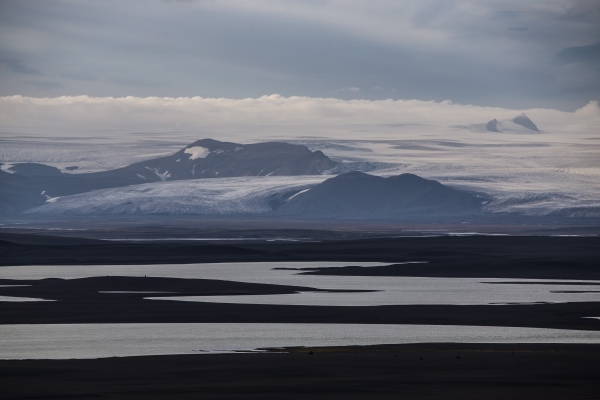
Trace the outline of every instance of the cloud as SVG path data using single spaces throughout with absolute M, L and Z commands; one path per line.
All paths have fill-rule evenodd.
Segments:
M 98 76 L 90 73 L 84 72 L 65 72 L 59 74 L 60 77 L 72 80 L 81 81 L 94 81 L 98 80 Z
M 566 64 L 574 63 L 579 62 L 589 62 L 600 63 L 600 43 L 584 46 L 569 47 L 564 49 L 557 53 L 555 57 L 559 63 Z
M 33 75 L 43 75 L 41 71 L 35 68 L 27 66 L 20 60 L 16 59 L 2 59 L 0 62 L 7 66 L 11 71 L 18 74 Z
M 600 36 L 598 1 L 544 0 L 521 1 L 513 0 L 386 0 L 304 1 L 244 0 L 164 2 L 127 0 L 88 1 L 55 0 L 30 7 L 23 1 L 4 1 L 0 3 L 0 54 L 11 62 L 0 68 L 0 95 L 59 96 L 85 94 L 98 97 L 111 96 L 205 97 L 256 98 L 266 93 L 324 98 L 333 96 L 356 97 L 356 93 L 339 90 L 345 87 L 361 88 L 360 97 L 372 100 L 413 98 L 515 108 L 541 107 L 574 110 L 600 97 L 600 88 L 587 82 L 600 81 L 600 72 L 586 64 L 586 82 L 580 83 L 581 71 L 573 71 L 552 60 L 559 50 L 591 44 Z M 41 74 L 35 66 L 43 66 L 43 75 L 63 85 L 52 88 L 32 85 L 14 78 L 14 74 Z M 370 89 L 375 87 L 396 88 L 397 92 Z
M 27 84 L 43 90 L 46 89 L 55 89 L 65 87 L 62 83 L 54 81 L 42 80 L 25 80 L 27 81 L 22 81 Z
M 566 9 L 564 13 L 561 15 L 561 19 L 568 20 L 572 20 L 581 23 L 586 23 L 596 25 L 600 24 L 600 3 L 596 0 L 579 0 L 570 2 L 570 7 Z
M 348 127 L 353 125 L 392 126 L 398 124 L 420 126 L 427 131 L 447 132 L 448 126 L 484 123 L 492 119 L 510 119 L 524 111 L 544 132 L 591 132 L 597 134 L 597 128 L 600 124 L 600 109 L 597 102 L 593 102 L 574 112 L 564 112 L 552 109 L 537 109 L 519 110 L 456 104 L 449 101 L 391 100 L 342 100 L 333 98 L 285 97 L 276 94 L 257 98 L 236 99 L 191 97 L 173 98 L 151 97 L 110 97 L 66 96 L 54 98 L 39 98 L 20 96 L 0 97 L 0 130 L 35 132 L 39 134 L 46 132 L 75 132 L 83 136 L 99 130 L 115 132 L 169 132 L 176 129 L 182 132 L 197 132 L 212 129 L 223 132 L 260 131 L 246 135 L 254 139 L 260 135 L 261 127 L 270 126 L 284 127 L 279 130 L 284 134 L 287 128 L 301 128 L 293 132 L 304 134 L 314 133 L 315 127 L 324 127 L 326 133 L 344 138 L 365 136 Z
M 355 92 L 360 92 L 360 88 L 356 87 L 352 87 L 354 86 L 350 87 L 345 87 L 341 89 L 342 91 Z

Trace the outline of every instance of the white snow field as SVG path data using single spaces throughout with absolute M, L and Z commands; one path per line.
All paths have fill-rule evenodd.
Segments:
M 210 152 L 209 150 L 203 147 L 199 146 L 193 146 L 195 147 L 191 147 L 184 150 L 184 153 L 189 154 L 190 154 L 190 160 L 193 160 L 201 158 L 205 158 Z
M 58 167 L 64 172 L 81 173 L 111 169 L 174 153 L 195 141 L 204 138 L 245 143 L 276 141 L 304 144 L 312 150 L 319 150 L 340 164 L 328 175 L 357 170 L 384 176 L 411 173 L 455 187 L 485 192 L 495 197 L 486 207 L 491 211 L 516 212 L 531 215 L 600 216 L 600 108 L 595 101 L 573 112 L 544 109 L 524 110 L 541 132 L 534 132 L 510 121 L 523 111 L 455 104 L 450 102 L 396 101 L 345 101 L 333 99 L 287 98 L 275 95 L 253 99 L 239 100 L 207 99 L 106 99 L 79 97 L 60 99 L 0 98 L 0 102 L 16 115 L 12 125 L 0 122 L 0 169 L 9 171 L 11 163 L 36 162 Z M 266 190 L 276 192 L 308 181 L 318 183 L 323 177 L 240 179 L 240 189 L 231 180 L 219 181 L 170 183 L 166 174 L 155 187 L 123 188 L 65 197 L 30 212 L 65 212 L 72 206 L 74 212 L 88 213 L 98 209 L 104 212 L 169 212 L 163 203 L 168 197 L 178 211 L 213 210 L 213 198 L 221 199 L 212 212 L 230 212 L 235 209 L 254 210 L 264 209 Z M 89 112 L 79 125 L 66 117 L 74 107 L 117 107 L 119 111 L 125 103 L 146 110 L 143 120 L 137 121 L 138 112 L 125 119 L 102 119 L 92 131 L 89 119 L 105 114 Z M 500 132 L 486 131 L 486 123 L 496 117 Z M 201 148 L 190 148 L 190 156 L 199 158 L 208 154 Z M 49 122 L 44 126 L 29 126 L 27 122 L 35 118 Z M 188 124 L 174 124 L 185 117 Z M 165 106 L 172 114 L 159 113 Z M 239 203 L 252 198 L 249 205 Z M 85 198 L 89 205 L 80 204 Z
M 167 176 L 160 177 L 168 182 L 106 190 L 61 198 L 52 205 L 47 204 L 29 213 L 75 213 L 79 214 L 100 213 L 188 213 L 213 214 L 247 212 L 263 212 L 270 209 L 265 198 L 276 192 L 319 183 L 333 174 L 357 170 L 383 176 L 411 173 L 455 187 L 484 192 L 495 199 L 485 206 L 491 212 L 513 212 L 530 215 L 554 214 L 577 217 L 599 217 L 600 211 L 600 140 L 589 133 L 572 133 L 568 135 L 548 132 L 530 134 L 503 132 L 476 132 L 458 128 L 448 128 L 444 134 L 426 133 L 427 127 L 396 127 L 396 139 L 335 140 L 329 139 L 287 139 L 288 142 L 303 144 L 313 150 L 320 150 L 340 164 L 326 176 L 300 177 L 219 178 L 205 181 L 169 182 Z M 108 158 L 111 165 L 122 166 L 130 162 L 151 158 L 158 152 L 157 144 L 140 141 L 135 158 L 133 145 L 126 146 L 122 153 L 108 151 L 100 153 Z M 73 161 L 78 153 L 84 160 L 58 164 L 63 166 L 86 164 L 90 159 L 85 146 L 81 146 L 83 152 L 76 152 L 76 144 L 70 144 L 68 153 L 62 148 L 41 147 L 38 153 L 29 153 L 27 160 L 48 163 L 47 159 L 58 160 L 69 155 Z M 23 140 L 20 150 L 14 153 L 24 155 L 29 147 Z M 162 147 L 169 149 L 178 150 L 174 144 Z M 390 137 L 387 126 L 385 136 Z M 194 155 L 204 154 L 199 150 Z M 13 141 L 13 148 L 19 147 Z
M 152 183 L 118 188 L 98 190 L 77 195 L 61 197 L 50 203 L 28 210 L 26 214 L 41 215 L 51 215 L 64 214 L 75 215 L 98 214 L 108 215 L 149 214 L 195 214 L 208 215 L 253 214 L 271 211 L 269 200 L 271 195 L 294 190 L 304 190 L 325 180 L 327 176 L 296 176 L 292 177 L 252 177 L 220 178 Z

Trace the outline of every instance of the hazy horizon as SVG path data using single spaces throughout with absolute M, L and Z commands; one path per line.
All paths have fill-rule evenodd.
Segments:
M 213 188 L 246 210 L 245 201 L 303 185 L 304 179 L 313 185 L 338 173 L 357 170 L 385 177 L 409 172 L 453 187 L 484 192 L 495 199 L 496 211 L 516 210 L 534 214 L 578 210 L 587 215 L 600 215 L 600 104 L 600 5 L 592 0 L 514 1 L 378 1 L 367 6 L 359 1 L 148 1 L 85 1 L 53 0 L 41 2 L 2 0 L 0 6 L 0 160 L 2 172 L 12 172 L 12 164 L 42 163 L 70 175 L 110 170 L 171 155 L 198 139 L 208 138 L 245 144 L 276 141 L 303 145 L 312 151 L 320 150 L 339 166 L 314 178 L 248 179 L 238 191 L 236 181 L 172 183 L 174 194 L 156 183 L 135 182 L 168 202 L 202 201 L 188 195 L 201 187 Z M 67 196 L 43 210 L 79 208 L 81 198 L 101 202 L 100 208 L 139 200 L 138 189 L 110 188 L 102 192 Z M 523 112 L 540 130 L 534 132 L 511 121 Z M 487 123 L 496 119 L 499 129 L 488 129 Z M 156 172 L 169 181 L 169 170 Z

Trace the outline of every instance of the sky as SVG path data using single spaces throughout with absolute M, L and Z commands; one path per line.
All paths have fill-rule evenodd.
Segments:
M 203 137 L 237 142 L 282 141 L 304 144 L 334 158 L 346 170 L 358 169 L 385 176 L 408 172 L 456 186 L 482 190 L 495 196 L 498 207 L 528 207 L 534 213 L 570 208 L 583 215 L 600 215 L 600 1 L 596 0 L 215 0 L 0 0 L 0 169 L 8 171 L 15 162 L 40 162 L 74 173 L 105 170 L 172 153 Z M 511 123 L 512 118 L 524 112 L 542 132 L 535 132 Z M 501 132 L 488 132 L 485 124 L 494 118 L 501 122 Z
M 596 0 L 456 0 L 368 0 L 300 0 L 199 0 L 195 1 L 125 0 L 88 1 L 84 0 L 0 0 L 0 97 L 53 98 L 64 96 L 159 98 L 256 99 L 273 95 L 318 99 L 363 100 L 418 100 L 518 110 L 549 108 L 570 113 L 600 99 L 600 2 Z

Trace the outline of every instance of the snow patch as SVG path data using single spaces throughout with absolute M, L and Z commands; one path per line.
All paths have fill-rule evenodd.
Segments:
M 144 180 L 147 180 L 146 177 L 140 174 L 135 173 L 137 174 L 136 175 L 140 178 Z
M 50 202 L 51 203 L 56 201 L 59 197 L 53 198 L 46 194 L 45 195 L 46 191 L 45 190 L 41 192 L 41 195 L 45 197 L 46 198 L 46 202 Z
M 12 168 L 13 164 L 4 164 L 0 166 L 0 170 L 7 173 L 13 174 L 16 172 L 9 169 Z
M 190 160 L 194 160 L 200 158 L 205 158 L 210 152 L 210 150 L 206 148 L 199 146 L 193 146 L 195 147 L 190 147 L 185 149 L 184 152 L 186 154 L 190 154 Z
M 236 152 L 244 149 L 242 148 L 244 147 L 237 147 L 233 150 Z
M 215 154 L 219 154 L 224 152 L 224 150 L 222 149 L 217 149 L 212 152 Z
M 151 171 L 164 182 L 164 181 L 168 181 L 167 180 L 171 175 L 167 169 L 164 173 L 160 173 L 159 171 L 160 170 L 156 168 L 144 167 L 147 169 Z
M 288 199 L 287 201 L 289 201 L 293 199 L 295 197 L 310 190 L 310 188 L 302 190 L 297 193 L 293 195 L 289 198 Z

